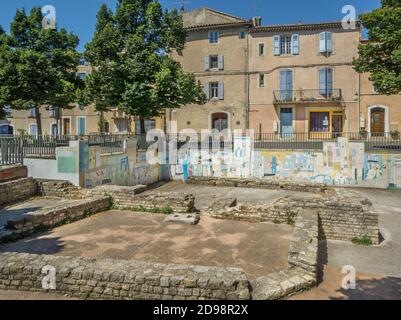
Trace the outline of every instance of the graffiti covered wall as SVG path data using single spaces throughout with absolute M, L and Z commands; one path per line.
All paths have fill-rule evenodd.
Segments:
M 363 143 L 351 142 L 340 137 L 337 142 L 324 142 L 323 152 L 309 151 L 271 150 L 262 150 L 252 151 L 248 150 L 249 145 L 245 144 L 236 148 L 234 143 L 234 154 L 220 152 L 215 154 L 201 153 L 197 150 L 191 150 L 179 155 L 178 164 L 171 166 L 171 173 L 174 178 L 186 180 L 189 176 L 240 177 L 251 177 L 322 183 L 329 185 L 386 188 L 392 187 L 401 189 L 401 155 L 385 153 L 375 154 L 365 152 Z M 239 153 L 250 156 L 238 157 Z
M 84 187 L 89 188 L 101 185 L 108 184 L 126 186 L 130 186 L 142 184 L 147 185 L 155 183 L 160 180 L 160 165 L 151 165 L 146 162 L 146 155 L 137 152 L 136 143 L 128 145 L 125 153 L 111 154 L 101 154 L 100 148 L 95 146 L 88 147 L 88 165 L 84 172 Z

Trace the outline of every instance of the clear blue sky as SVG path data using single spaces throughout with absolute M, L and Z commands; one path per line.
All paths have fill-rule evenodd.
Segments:
M 330 0 L 328 1 L 318 0 L 214 0 L 185 0 L 187 10 L 205 6 L 245 18 L 250 18 L 253 16 L 259 15 L 263 17 L 263 24 L 275 24 L 305 22 L 316 22 L 341 20 L 343 16 L 341 10 L 343 6 L 349 4 L 354 6 L 358 13 L 371 11 L 371 10 L 380 6 L 380 0 Z M 0 0 L 0 25 L 7 30 L 15 14 L 16 9 L 25 7 L 27 11 L 33 6 L 41 6 L 50 4 L 56 7 L 57 13 L 57 22 L 59 27 L 65 27 L 67 30 L 72 31 L 80 37 L 80 43 L 79 50 L 83 50 L 85 44 L 92 38 L 97 12 L 102 3 L 105 3 L 114 10 L 117 0 Z M 170 9 L 180 7 L 179 0 L 160 0 L 163 6 Z

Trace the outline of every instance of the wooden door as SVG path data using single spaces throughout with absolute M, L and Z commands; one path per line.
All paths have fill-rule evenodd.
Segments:
M 371 130 L 372 134 L 376 135 L 380 135 L 384 134 L 385 130 L 385 113 L 383 109 L 381 108 L 376 108 L 371 111 Z

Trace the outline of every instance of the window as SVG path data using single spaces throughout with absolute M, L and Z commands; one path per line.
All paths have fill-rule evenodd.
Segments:
M 87 62 L 85 58 L 80 58 L 79 63 L 79 65 L 83 66 L 87 65 Z
M 260 43 L 259 46 L 259 56 L 264 56 L 265 52 L 265 45 L 262 43 Z
M 29 117 L 31 118 L 35 118 L 36 116 L 36 108 L 30 108 L 29 111 Z
M 145 119 L 145 133 L 147 133 L 151 130 L 155 129 L 156 127 L 156 121 L 153 119 Z M 140 131 L 140 121 L 139 119 L 135 121 L 135 125 L 136 133 L 139 133 Z
M 12 108 L 9 106 L 5 106 L 4 109 L 5 114 L 7 118 L 11 118 L 12 116 Z
M 81 136 L 86 134 L 86 118 L 84 117 L 78 117 L 77 120 L 77 135 L 79 135 Z
M 259 87 L 264 87 L 265 85 L 265 74 L 259 74 Z
M 80 72 L 79 74 L 78 72 L 78 77 L 82 80 L 84 81 L 86 79 L 87 75 L 87 73 L 85 72 Z
M 215 98 L 219 98 L 219 83 L 217 82 L 211 82 L 210 85 L 210 97 L 211 99 Z
M 332 42 L 333 37 L 331 32 L 326 31 L 319 34 L 319 49 L 320 53 L 331 53 L 333 45 Z
M 213 69 L 218 69 L 219 67 L 219 59 L 218 55 L 211 55 L 210 58 L 210 68 Z
M 319 92 L 320 90 L 320 95 L 327 97 L 328 97 L 332 96 L 333 92 L 333 69 L 328 67 L 327 67 L 320 69 L 320 85 Z
M 378 93 L 377 89 L 375 85 L 372 85 L 372 94 L 378 94 Z
M 293 73 L 291 69 L 282 69 L 284 70 L 280 70 L 280 99 L 283 101 L 292 101 L 293 99 Z
M 204 71 L 213 70 L 224 70 L 224 56 L 222 55 L 206 55 L 204 61 Z
M 239 38 L 241 39 L 245 39 L 246 34 L 244 33 L 246 32 L 242 31 L 239 33 Z
M 30 124 L 28 128 L 28 134 L 34 136 L 38 135 L 37 134 L 37 125 L 35 124 Z
M 310 131 L 315 132 L 329 132 L 330 130 L 330 113 L 328 112 L 310 112 Z
M 51 106 L 49 108 L 49 114 L 51 118 L 56 118 L 56 120 L 59 116 L 59 109 L 57 107 Z
M 212 31 L 210 32 L 209 33 L 209 43 L 218 43 L 219 41 L 219 32 L 217 31 Z
M 208 100 L 209 99 L 217 99 L 224 100 L 224 83 L 222 82 L 206 82 L 204 85 L 205 94 Z
M 291 54 L 292 50 L 291 52 L 292 47 L 291 36 L 281 36 L 280 39 L 280 54 Z

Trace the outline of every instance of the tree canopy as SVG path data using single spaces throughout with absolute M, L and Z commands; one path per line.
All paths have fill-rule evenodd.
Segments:
M 65 107 L 76 100 L 76 90 L 82 83 L 76 75 L 80 55 L 76 50 L 79 41 L 77 36 L 62 29 L 43 28 L 42 23 L 43 17 L 41 8 L 34 7 L 28 16 L 24 9 L 18 10 L 10 27 L 9 35 L 0 29 L 0 107 L 9 106 L 13 109 L 36 109 L 36 114 L 38 134 L 41 134 L 41 124 L 39 106 L 50 105 L 58 107 Z
M 186 35 L 181 17 L 176 10 L 171 11 L 163 10 L 159 2 L 154 0 L 119 0 L 114 14 L 105 4 L 101 7 L 97 15 L 96 29 L 92 41 L 86 45 L 85 56 L 94 68 L 92 73 L 87 78 L 85 95 L 86 101 L 95 103 L 97 110 L 103 111 L 113 107 L 117 107 L 132 115 L 140 116 L 141 124 L 141 132 L 144 133 L 144 119 L 161 115 L 166 108 L 178 108 L 183 105 L 191 103 L 200 104 L 204 103 L 205 97 L 202 87 L 192 74 L 185 73 L 180 64 L 171 58 L 170 54 L 173 50 L 180 51 L 184 48 Z
M 368 29 L 368 42 L 364 43 L 359 46 L 359 57 L 354 60 L 354 66 L 357 72 L 362 73 L 367 72 L 371 74 L 370 79 L 373 83 L 378 93 L 390 95 L 391 94 L 401 93 L 401 0 L 382 0 L 382 4 L 381 8 L 376 9 L 369 13 L 360 15 L 360 19 L 364 27 Z

